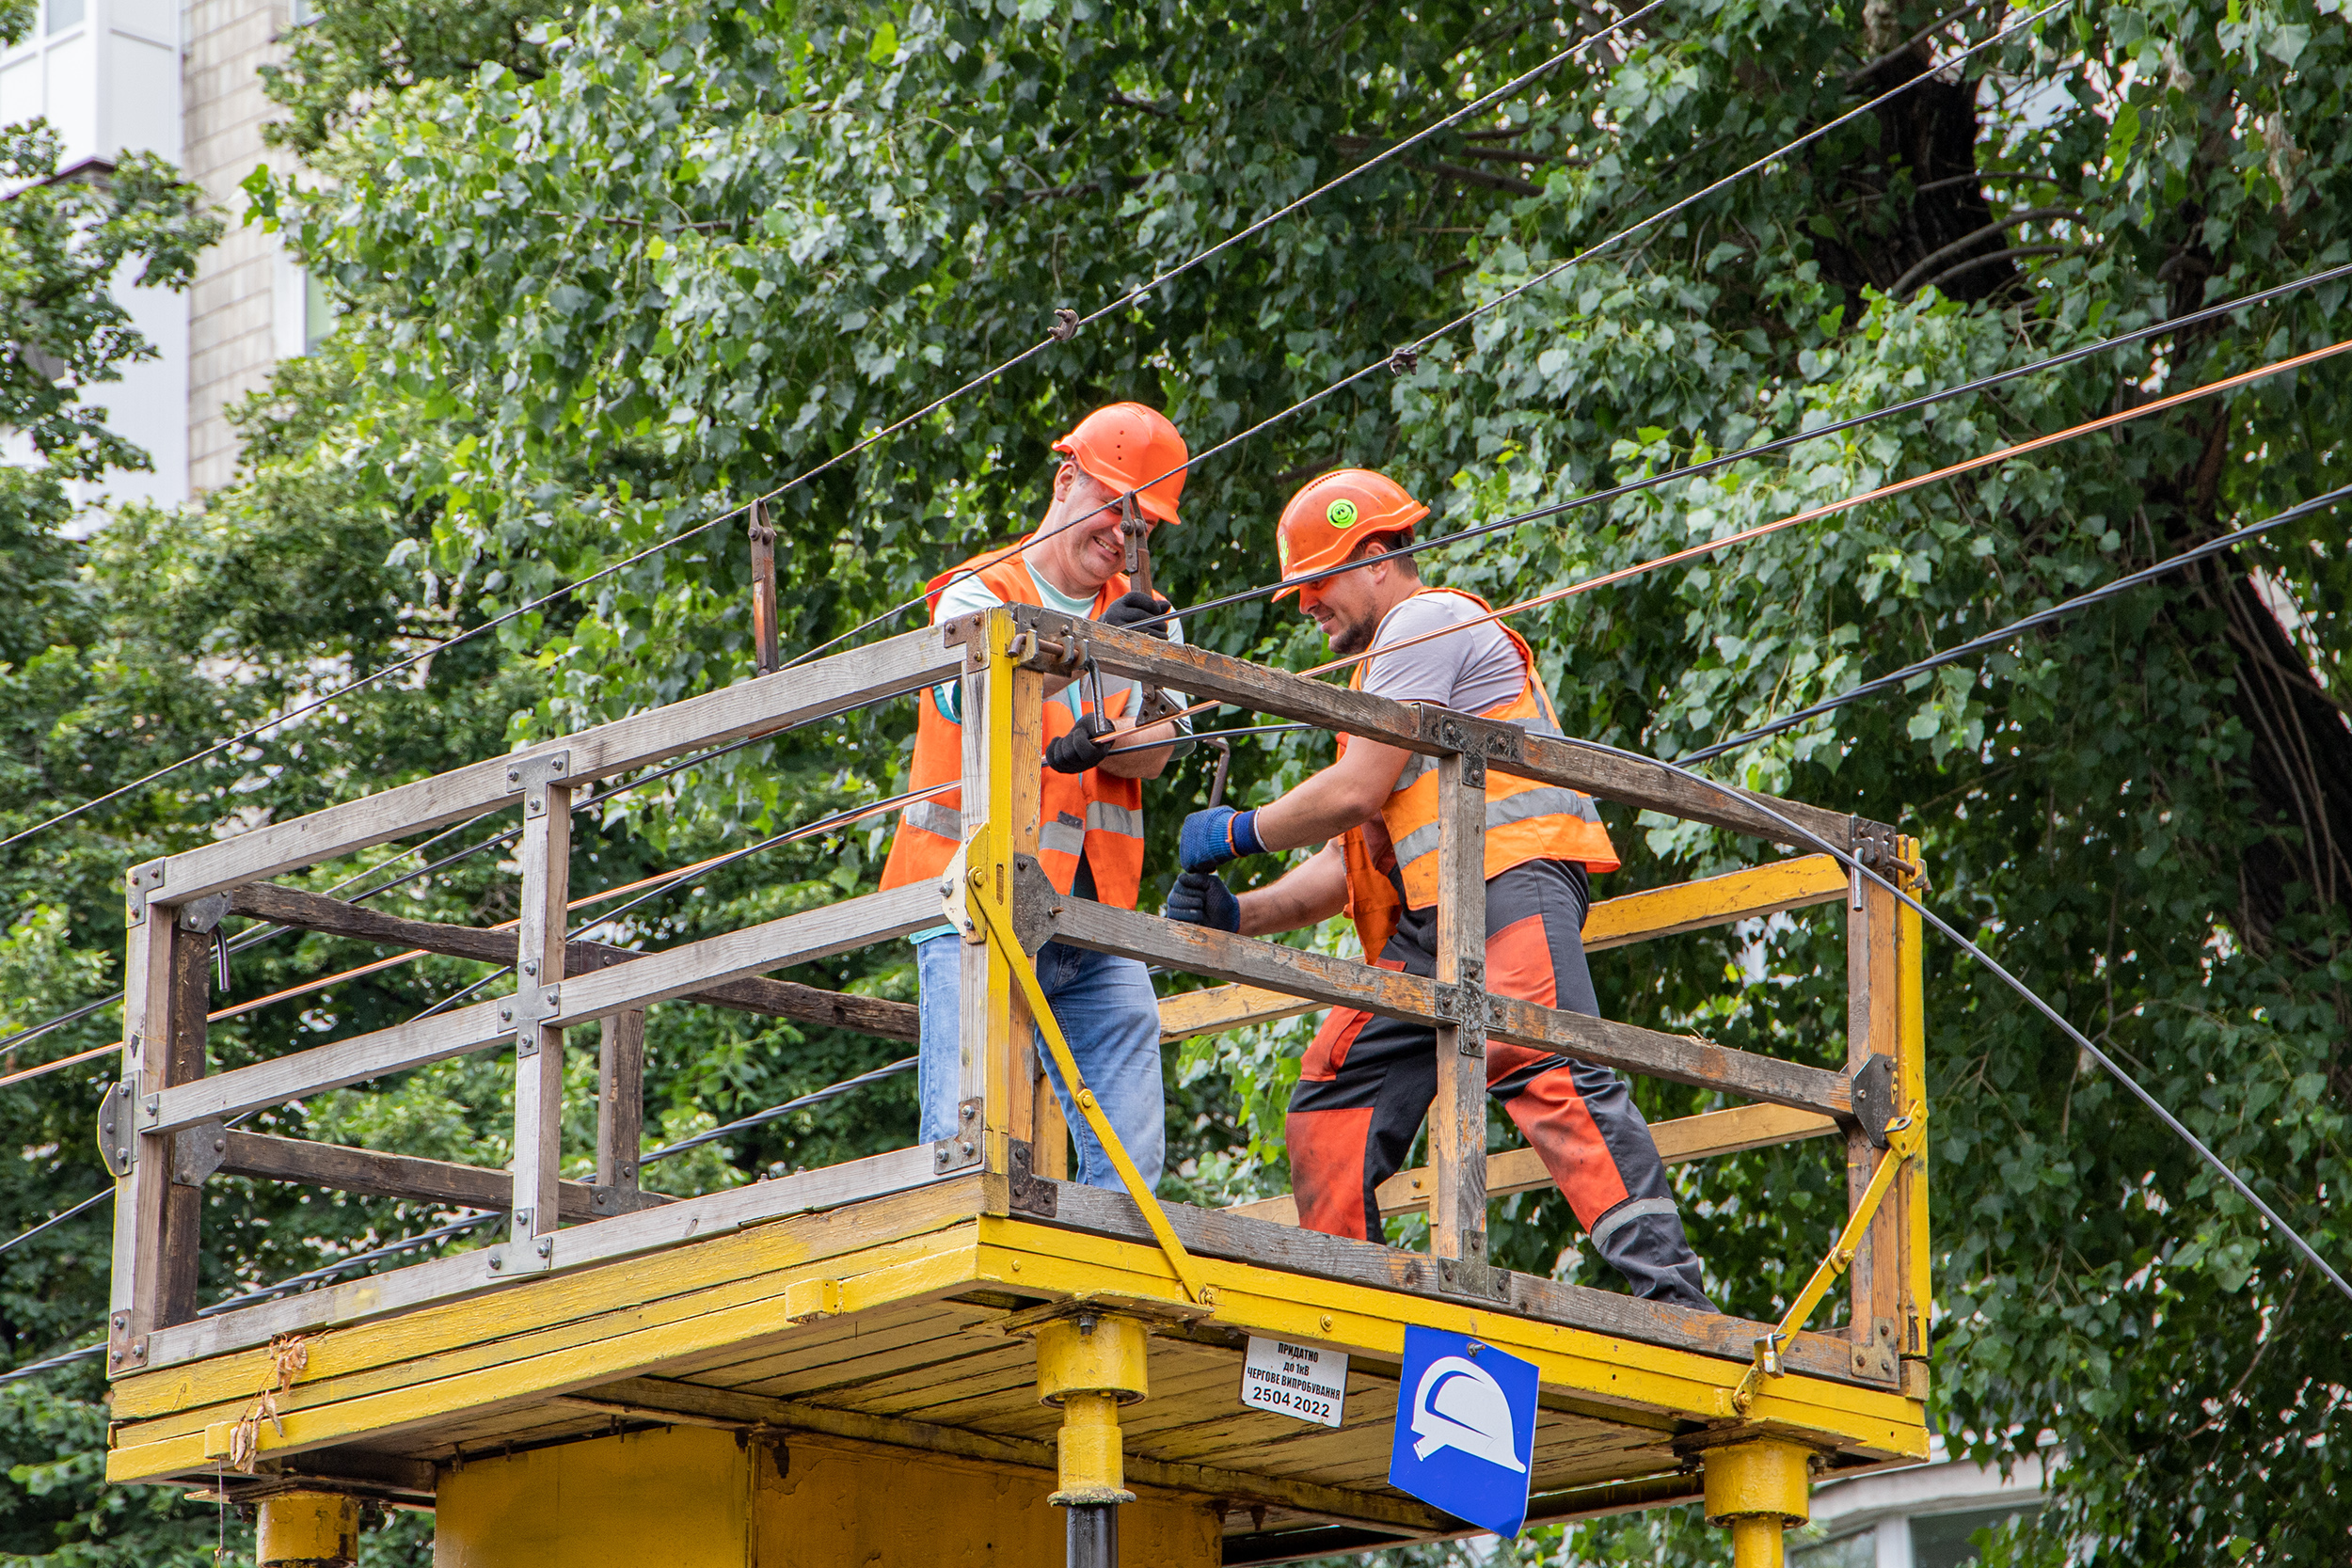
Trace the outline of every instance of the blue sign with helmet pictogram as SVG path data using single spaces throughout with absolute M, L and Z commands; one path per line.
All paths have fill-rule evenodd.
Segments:
M 1524 1522 L 1530 1492 L 1539 1369 L 1467 1336 L 1419 1326 L 1407 1326 L 1389 1482 L 1400 1490 L 1503 1537 L 1516 1536 Z

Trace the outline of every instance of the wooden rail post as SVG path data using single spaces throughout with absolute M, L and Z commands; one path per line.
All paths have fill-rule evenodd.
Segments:
M 1486 812 L 1486 775 L 1483 756 L 1466 750 L 1439 757 L 1436 981 L 1452 991 L 1454 1020 L 1436 1028 L 1436 1095 L 1429 1120 L 1428 1147 L 1435 1183 L 1430 1213 L 1432 1249 L 1437 1258 L 1460 1260 L 1467 1283 L 1483 1282 L 1487 1255 L 1486 1212 L 1486 1023 L 1485 973 L 1486 918 L 1483 844 Z
M 627 1211 L 626 1196 L 638 1191 L 644 1103 L 643 1076 L 646 1014 L 641 1009 L 631 1009 L 601 1020 L 596 1184 L 614 1195 L 616 1212 Z
M 173 958 L 179 940 L 172 910 L 146 903 L 142 868 L 132 872 L 131 913 L 126 946 L 123 1064 L 119 1091 L 111 1095 L 115 1135 L 109 1140 L 106 1109 L 102 1106 L 101 1137 L 118 1175 L 108 1327 L 109 1375 L 142 1370 L 146 1363 L 148 1335 L 160 1325 L 171 1136 L 128 1132 L 145 1121 L 148 1100 L 167 1086 L 172 1033 Z
M 1898 899 L 1878 882 L 1856 875 L 1848 915 L 1849 1004 L 1849 1071 L 1858 1075 L 1877 1057 L 1896 1058 L 1899 1052 Z M 1894 1380 L 1898 1374 L 1898 1326 L 1901 1264 L 1900 1226 L 1897 1205 L 1883 1203 L 1856 1250 L 1851 1268 L 1851 1337 L 1856 1373 Z M 1849 1132 L 1847 1141 L 1850 1212 L 1867 1188 L 1883 1151 L 1872 1134 L 1858 1128 Z M 1857 1103 L 1856 1114 L 1866 1117 L 1875 1113 Z
M 526 758 L 510 768 L 509 779 L 523 791 L 523 831 L 517 853 L 522 878 L 517 933 L 517 990 L 501 1018 L 516 1029 L 516 1087 L 511 1239 L 519 1243 L 552 1235 L 559 1227 L 558 1187 L 560 1175 L 564 1029 L 545 1022 L 556 1012 L 564 971 L 570 840 L 569 754 L 561 752 Z
M 151 912 L 151 920 L 165 919 L 171 927 L 165 1084 L 184 1084 L 203 1077 L 208 1070 L 207 1026 L 214 967 L 213 936 L 227 911 L 228 897 L 216 895 L 176 909 Z M 160 1262 L 152 1326 L 161 1327 L 192 1320 L 197 1314 L 204 1165 L 183 1172 L 178 1154 L 180 1138 L 211 1138 L 209 1130 L 193 1130 L 160 1141 L 172 1177 L 163 1198 Z

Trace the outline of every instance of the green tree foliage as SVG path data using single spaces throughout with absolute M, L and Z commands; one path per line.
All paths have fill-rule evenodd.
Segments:
M 1560 48 L 1592 19 L 1547 5 L 1104 7 L 585 6 L 516 34 L 512 11 L 348 8 L 280 82 L 316 171 L 256 191 L 349 307 L 338 339 L 258 413 L 249 478 L 194 520 L 119 527 L 74 581 L 189 641 L 53 705 L 42 743 L 103 759 L 0 805 L 81 797 L 343 670 L 368 667 L 717 517 L 1041 340 L 1055 307 L 1092 309 Z M 1164 405 L 1200 451 L 1481 303 L 1479 323 L 1204 462 L 1161 546 L 1160 578 L 1184 602 L 1265 579 L 1274 515 L 1297 482 L 1336 462 L 1386 466 L 1458 527 L 1883 405 L 2348 259 L 2350 44 L 2331 0 L 2081 0 L 1958 73 L 1933 68 L 2001 24 L 1992 10 L 1701 0 L 1679 6 L 778 499 L 788 649 L 844 634 L 1040 513 L 1053 436 L 1104 400 Z M 2344 522 L 2324 516 L 1987 658 L 1730 754 L 1713 776 L 1897 822 L 1924 838 L 1936 902 L 2136 1071 L 2329 1256 L 2344 1259 L 2352 809 Z M 2071 1535 L 2103 1561 L 2340 1561 L 2347 1307 L 2136 1105 L 1985 975 L 1934 949 L 1929 981 L 1937 1250 L 1934 1414 L 1955 1449 L 1995 1458 L 2054 1443 L 2059 1506 L 2019 1560 Z M 1676 756 L 2344 481 L 2340 359 L 1522 617 L 1570 723 L 1598 738 Z M 730 521 L 451 656 L 90 826 L 72 929 L 17 917 L 9 939 L 57 1002 L 103 983 L 115 869 L 242 807 L 285 814 L 747 675 L 744 550 Z M 1427 575 L 1504 602 L 2331 341 L 2341 284 L 2184 336 L 1445 551 Z M 740 752 L 597 812 L 579 885 L 607 886 L 899 786 L 912 713 L 884 708 Z M 1834 914 L 1613 951 L 1595 965 L 1612 1014 L 1807 1060 L 1843 1060 L 1843 962 Z M 1804 1276 L 1843 1211 L 1841 1168 L 1819 1143 L 1686 1167 L 1677 1177 L 1720 1302 L 1769 1317 Z M 1206 1197 L 1277 1188 L 1295 1026 L 1200 1045 L 1180 1067 L 1177 1188 Z M 884 1060 L 881 1044 L 676 1011 L 652 1093 L 683 1128 Z M 626 933 L 656 946 L 871 884 L 887 827 L 751 862 Z M 312 1105 L 305 1130 L 431 1153 L 500 1139 L 499 1069 L 483 1062 Z M 223 1184 L 218 1290 L 427 1220 L 362 1203 L 273 1231 L 271 1197 Z M 388 1020 L 479 975 L 455 962 L 340 989 L 312 1012 L 223 1032 L 229 1060 Z M 905 1101 L 850 1101 L 692 1173 L 702 1185 L 896 1142 Z M 1523 1560 L 1694 1561 L 1723 1551 L 1696 1520 L 1664 1514 L 1524 1543 Z M 1908 81 L 1905 96 L 1677 217 L 1505 300 L 1537 274 L 1872 95 Z M 1754 845 L 1615 812 L 1624 891 L 1752 860 Z M 1556 1196 L 1498 1205 L 1498 1255 L 1515 1266 L 1610 1285 Z M 1320 652 L 1302 622 L 1251 604 L 1196 620 L 1195 641 L 1296 668 Z M 1245 745 L 1236 787 L 1263 799 L 1328 757 L 1326 737 Z M 487 924 L 509 887 L 485 865 L 433 881 L 408 907 Z M 241 996 L 341 966 L 360 950 L 308 938 L 262 949 Z M 911 995 L 900 953 L 828 965 L 821 981 Z M 1196 763 L 1153 789 L 1154 870 L 1202 773 Z M 57 1517 L 93 1538 L 103 1502 L 84 1466 Z M 59 1093 L 50 1137 L 79 1149 L 84 1101 Z M 1642 1085 L 1653 1117 L 1702 1109 L 1695 1091 Z M 89 1260 L 52 1299 L 88 1302 Z

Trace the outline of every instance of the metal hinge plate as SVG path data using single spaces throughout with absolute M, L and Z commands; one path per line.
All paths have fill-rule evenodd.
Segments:
M 1056 922 L 1064 909 L 1064 895 L 1057 891 L 1036 857 L 1025 854 L 1015 854 L 1011 905 L 1014 933 L 1025 953 L 1033 958 L 1054 936 Z
M 1889 1126 L 1897 1117 L 1893 1057 L 1876 1053 L 1851 1075 L 1850 1089 L 1854 1115 L 1866 1137 L 1876 1148 L 1883 1149 L 1889 1146 Z
M 165 861 L 157 860 L 132 868 L 127 875 L 129 923 L 135 925 L 143 923 L 146 918 L 150 895 L 165 884 Z
M 1024 1140 L 1009 1140 L 1008 1202 L 1011 1211 L 1049 1219 L 1057 1216 L 1058 1183 L 1034 1175 L 1034 1153 L 1032 1144 Z
M 129 1176 L 135 1160 L 135 1139 L 132 1126 L 131 1092 L 125 1083 L 117 1081 L 108 1085 L 103 1096 L 97 1117 L 97 1141 L 102 1159 L 112 1175 L 118 1179 Z M 135 1036 L 130 1055 L 135 1061 L 137 1055 Z
M 222 1121 L 213 1120 L 180 1131 L 173 1136 L 171 1180 L 175 1185 L 199 1187 L 220 1168 L 225 1160 L 228 1130 Z

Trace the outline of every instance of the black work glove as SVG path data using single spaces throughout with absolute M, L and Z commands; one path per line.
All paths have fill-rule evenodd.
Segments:
M 1121 629 L 1168 614 L 1173 609 L 1170 601 L 1155 594 L 1148 594 L 1140 590 L 1132 590 L 1106 608 L 1101 619 L 1103 624 Z M 1166 621 L 1143 628 L 1148 635 L 1167 640 L 1168 635 Z
M 1237 933 L 1240 920 L 1238 900 L 1216 873 L 1203 871 L 1179 873 L 1162 912 L 1168 919 Z
M 1046 767 L 1066 774 L 1079 774 L 1099 767 L 1110 751 L 1115 725 L 1112 720 L 1099 713 L 1089 713 L 1080 718 L 1073 730 L 1051 742 L 1045 749 L 1044 760 Z

